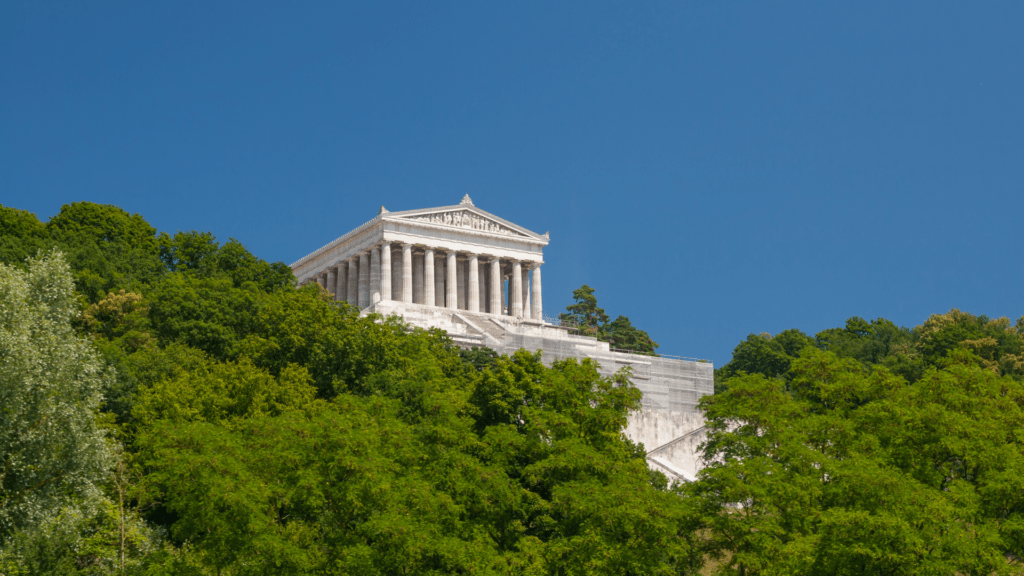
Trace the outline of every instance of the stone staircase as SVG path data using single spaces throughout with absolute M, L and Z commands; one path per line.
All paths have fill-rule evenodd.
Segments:
M 481 315 L 465 312 L 467 311 L 460 311 L 452 315 L 465 323 L 471 331 L 479 334 L 483 339 L 484 346 L 490 347 L 499 346 L 504 342 L 504 338 L 505 330 L 500 324 L 486 315 Z

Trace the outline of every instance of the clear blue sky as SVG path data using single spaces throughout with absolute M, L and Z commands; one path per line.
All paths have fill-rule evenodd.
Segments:
M 452 204 L 468 192 L 478 206 L 538 232 L 551 231 L 544 273 L 545 311 L 553 313 L 570 303 L 572 289 L 586 283 L 596 288 L 601 306 L 649 331 L 666 353 L 728 361 L 733 347 L 749 333 L 799 328 L 811 334 L 857 315 L 911 326 L 951 308 L 1014 319 L 1024 314 L 1024 2 L 739 3 L 735 2 L 422 3 L 9 2 L 0 3 L 0 203 L 33 211 L 45 220 L 70 200 L 111 203 L 142 214 L 160 230 L 210 230 L 223 240 L 235 236 L 262 258 L 290 262 L 373 217 L 381 203 L 391 211 Z

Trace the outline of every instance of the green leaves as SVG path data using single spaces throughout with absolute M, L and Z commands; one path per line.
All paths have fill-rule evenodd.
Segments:
M 77 310 L 70 272 L 62 254 L 55 252 L 27 261 L 27 272 L 0 264 L 0 429 L 0 544 L 15 530 L 35 526 L 64 507 L 93 496 L 111 458 L 106 436 L 96 424 L 95 415 L 109 378 L 91 346 L 75 334 L 71 326 Z
M 954 353 L 948 367 L 930 370 L 920 381 L 911 384 L 879 367 L 868 373 L 856 362 L 808 348 L 793 363 L 788 393 L 781 379 L 769 380 L 760 375 L 744 375 L 728 380 L 729 391 L 702 401 L 708 416 L 709 437 L 705 456 L 709 463 L 698 482 L 684 489 L 703 503 L 706 524 L 711 531 L 709 553 L 728 559 L 730 567 L 769 574 L 899 574 L 1006 573 L 1010 568 L 1003 554 L 1021 555 L 1016 529 L 1024 494 L 1010 472 L 1024 467 L 1024 453 L 1016 433 L 1024 424 L 1024 390 L 1019 383 L 979 368 L 966 352 Z
M 0 263 L 22 268 L 27 257 L 35 255 L 40 250 L 44 250 L 52 247 L 53 243 L 50 239 L 46 226 L 40 222 L 35 214 L 25 211 L 0 205 Z
M 137 422 L 153 422 L 159 420 L 168 420 L 176 422 L 209 422 L 229 428 L 236 428 L 241 421 L 256 417 L 278 415 L 288 411 L 311 409 L 317 391 L 310 384 L 308 372 L 301 366 L 287 365 L 276 379 L 264 370 L 256 368 L 248 358 L 243 357 L 239 362 L 224 363 L 210 362 L 192 371 L 183 373 L 176 378 L 160 381 L 142 390 L 134 405 L 133 416 Z
M 567 306 L 567 313 L 560 314 L 560 319 L 572 326 L 578 327 L 582 334 L 597 337 L 600 341 L 609 342 L 612 349 L 626 350 L 645 355 L 656 355 L 655 351 L 659 346 L 646 332 L 633 326 L 628 317 L 620 316 L 609 323 L 609 317 L 602 308 L 597 307 L 597 299 L 594 294 L 595 289 L 585 285 L 573 292 L 574 304 Z
M 357 394 L 340 393 L 330 402 L 312 401 L 313 389 L 286 369 L 276 378 L 247 361 L 211 364 L 141 390 L 134 416 L 143 426 L 137 440 L 155 499 L 175 518 L 171 533 L 192 543 L 195 557 L 211 569 L 241 573 L 307 573 L 330 568 L 345 573 L 507 573 L 511 571 L 577 573 L 665 572 L 693 560 L 691 543 L 677 531 L 686 509 L 682 499 L 653 485 L 643 457 L 620 434 L 627 413 L 639 406 L 639 393 L 626 382 L 602 379 L 591 362 L 566 361 L 546 368 L 537 353 L 495 358 L 493 368 L 453 370 L 447 361 L 457 353 L 435 345 L 436 334 L 416 333 L 393 336 L 394 356 L 350 385 Z M 374 325 L 389 334 L 387 323 Z

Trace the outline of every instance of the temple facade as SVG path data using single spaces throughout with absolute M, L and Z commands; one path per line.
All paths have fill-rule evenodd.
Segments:
M 291 265 L 299 285 L 316 282 L 340 301 L 347 301 L 365 314 L 400 315 L 412 326 L 443 329 L 462 347 L 482 346 L 507 355 L 521 348 L 542 352 L 545 363 L 564 358 L 593 358 L 607 377 L 626 366 L 632 368 L 632 381 L 643 394 L 642 410 L 630 417 L 627 436 L 646 445 L 649 463 L 676 481 L 691 480 L 701 466 L 695 450 L 703 438 L 703 419 L 696 406 L 701 396 L 713 392 L 713 365 L 709 362 L 661 355 L 655 357 L 620 351 L 543 315 L 542 284 L 543 249 L 549 242 L 549 234 L 538 234 L 475 207 L 467 194 L 458 205 L 394 212 L 381 208 L 376 217 Z
M 476 208 L 467 195 L 459 205 L 390 213 L 382 207 L 377 217 L 292 265 L 299 284 L 315 281 L 337 297 L 363 310 L 383 302 L 393 302 L 542 321 L 541 265 L 548 235 L 540 235 Z

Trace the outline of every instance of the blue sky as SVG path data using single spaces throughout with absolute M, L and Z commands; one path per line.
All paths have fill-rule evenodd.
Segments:
M 545 311 L 553 314 L 571 302 L 572 289 L 589 283 L 610 315 L 627 315 L 672 354 L 728 361 L 733 347 L 749 333 L 797 328 L 812 334 L 855 315 L 912 326 L 950 307 L 1014 319 L 1024 314 L 1024 232 L 1024 2 L 699 3 L 678 2 L 480 3 L 5 2 L 0 5 L 0 203 L 33 211 L 45 220 L 71 200 L 111 203 L 142 214 L 160 230 L 210 230 L 223 240 L 234 236 L 263 258 L 291 262 L 376 215 L 379 205 L 398 210 L 453 204 L 468 192 L 478 206 L 540 233 L 551 231 L 544 272 Z

